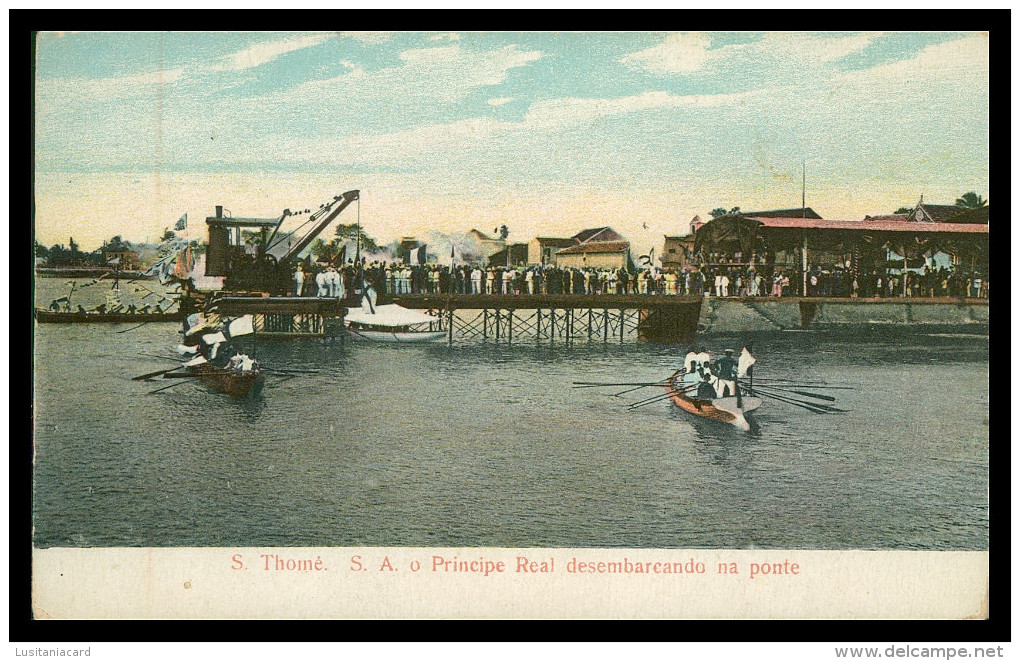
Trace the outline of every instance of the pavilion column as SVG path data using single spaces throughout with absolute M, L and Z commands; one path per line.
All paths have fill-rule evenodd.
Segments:
M 807 283 L 808 285 L 808 257 L 807 234 L 806 228 L 802 230 L 802 285 L 801 296 L 807 296 L 808 292 Z

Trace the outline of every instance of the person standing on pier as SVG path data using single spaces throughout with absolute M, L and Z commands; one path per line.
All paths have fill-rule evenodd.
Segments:
M 317 289 L 316 296 L 322 298 L 329 296 L 329 291 L 328 276 L 325 270 L 324 270 L 315 275 L 315 281 Z
M 302 295 L 304 280 L 303 266 L 299 263 L 297 266 L 293 276 L 294 289 L 293 290 L 293 295 L 298 297 Z
M 471 294 L 478 294 L 483 293 L 481 289 L 482 283 L 482 278 L 483 270 L 480 268 L 472 268 L 470 273 L 471 289 Z

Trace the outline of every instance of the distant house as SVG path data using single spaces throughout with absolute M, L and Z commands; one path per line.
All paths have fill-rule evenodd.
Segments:
M 785 209 L 750 212 L 745 212 L 741 211 L 738 215 L 749 217 L 766 218 L 801 218 L 818 220 L 822 220 L 821 216 L 815 212 L 809 206 L 804 208 Z
M 537 237 L 528 244 L 528 263 L 558 266 L 600 266 L 602 262 L 615 264 L 619 259 L 613 258 L 592 257 L 593 263 L 589 264 L 586 255 L 616 255 L 616 247 L 609 247 L 608 244 L 624 244 L 626 258 L 622 264 L 627 265 L 630 245 L 623 237 L 610 227 L 598 227 L 583 230 L 570 237 Z
M 664 242 L 662 252 L 659 257 L 663 268 L 680 268 L 689 264 L 693 251 L 695 240 L 695 235 L 691 234 L 679 236 L 664 236 Z
M 630 262 L 630 243 L 624 240 L 613 240 L 609 241 L 589 241 L 559 250 L 556 254 L 556 262 L 558 267 L 575 268 L 586 268 L 584 267 L 619 269 L 628 267 Z
M 989 224 L 989 209 L 988 205 L 976 209 L 960 207 L 953 205 L 942 205 L 926 204 L 920 201 L 910 213 L 906 215 L 905 222 Z
M 506 245 L 505 240 L 491 237 L 476 229 L 472 229 L 467 232 L 468 237 L 476 241 L 481 245 L 482 251 L 485 257 L 490 258 L 496 253 L 505 249 Z
M 115 245 L 107 246 L 102 249 L 102 261 L 104 265 L 119 266 L 120 269 L 129 270 L 133 270 L 139 268 L 140 258 L 140 253 L 130 248 L 129 244 Z
M 872 215 L 866 215 L 864 219 L 866 221 L 882 221 L 903 222 L 907 222 L 911 221 L 910 214 L 887 214 L 870 216 Z
M 625 241 L 624 237 L 617 233 L 612 228 L 607 226 L 583 230 L 572 237 L 577 243 L 584 243 L 596 241 L 602 242 Z
M 696 232 L 704 223 L 700 217 L 696 215 L 690 222 L 690 233 L 685 235 L 665 235 L 663 247 L 659 258 L 664 268 L 680 268 L 689 264 L 693 253 Z
M 489 256 L 487 264 L 490 267 L 522 266 L 528 264 L 528 244 L 524 243 L 514 243 L 499 251 Z
M 577 245 L 577 241 L 572 238 L 542 237 L 537 237 L 528 242 L 528 256 L 527 261 L 529 265 L 556 265 L 556 252 L 562 249 Z

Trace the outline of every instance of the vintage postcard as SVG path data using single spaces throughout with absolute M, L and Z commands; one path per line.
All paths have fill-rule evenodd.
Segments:
M 36 619 L 237 618 L 572 618 L 981 619 L 989 616 L 989 32 L 112 32 L 66 31 L 35 34 L 33 611 Z

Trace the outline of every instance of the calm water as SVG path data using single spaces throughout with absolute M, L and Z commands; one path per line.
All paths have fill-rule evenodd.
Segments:
M 299 366 L 317 373 L 289 381 L 270 378 L 261 397 L 240 403 L 189 382 L 153 396 L 146 393 L 160 385 L 131 381 L 131 376 L 173 365 L 142 354 L 167 355 L 177 338 L 175 324 L 151 324 L 129 332 L 119 325 L 40 325 L 36 331 L 35 546 L 247 546 L 280 545 L 683 547 L 986 549 L 988 545 L 988 337 L 911 333 L 848 335 L 794 332 L 755 337 L 756 376 L 822 380 L 858 389 L 830 391 L 851 414 L 821 415 L 766 399 L 752 433 L 694 419 L 662 402 L 628 412 L 624 404 L 641 399 L 642 390 L 617 399 L 595 389 L 574 390 L 571 381 L 655 381 L 677 368 L 680 349 L 655 345 L 559 345 L 466 343 L 424 345 L 261 343 L 257 355 L 266 366 Z M 712 338 L 704 342 L 712 350 L 736 347 L 746 338 Z

